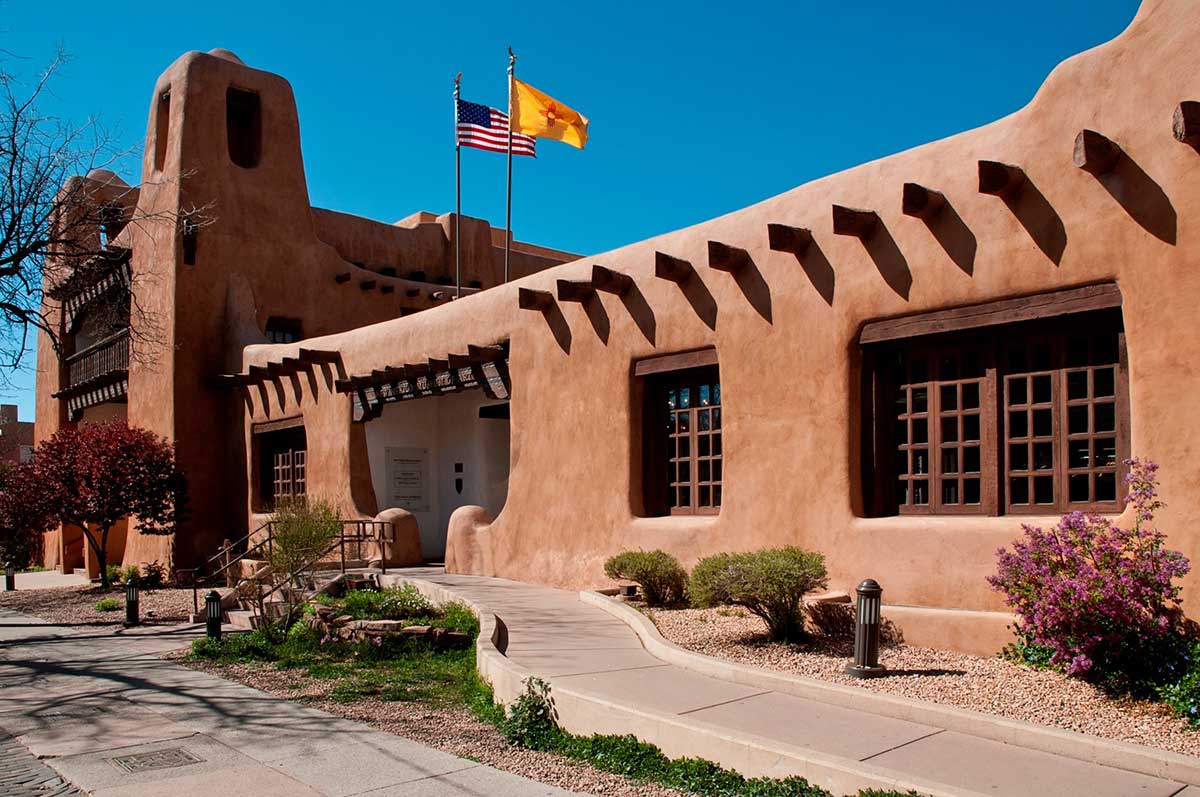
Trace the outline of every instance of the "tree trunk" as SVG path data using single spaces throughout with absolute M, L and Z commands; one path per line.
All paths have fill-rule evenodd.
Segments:
M 80 528 L 96 556 L 98 564 L 101 583 L 102 588 L 107 589 L 111 586 L 107 571 L 107 555 L 106 548 L 107 538 L 111 527 L 105 527 L 101 533 L 101 539 L 99 544 L 86 522 L 68 521 L 67 522 Z

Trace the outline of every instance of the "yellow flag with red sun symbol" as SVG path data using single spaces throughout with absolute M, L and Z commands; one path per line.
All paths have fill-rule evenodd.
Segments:
M 514 77 L 512 81 L 510 108 L 512 128 L 514 132 L 537 136 L 539 138 L 555 139 L 582 149 L 587 142 L 589 120 L 578 112 Z

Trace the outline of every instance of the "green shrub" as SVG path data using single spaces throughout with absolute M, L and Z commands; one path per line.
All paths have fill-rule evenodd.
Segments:
M 828 585 L 823 555 L 790 546 L 747 553 L 722 553 L 702 559 L 694 568 L 689 586 L 690 599 L 698 606 L 735 605 L 743 607 L 765 621 L 771 639 L 797 641 L 805 640 L 803 594 Z
M 111 584 L 116 584 L 122 581 L 122 568 L 118 565 L 107 565 L 106 569 L 108 580 Z
M 391 587 L 380 591 L 374 590 L 353 590 L 338 598 L 323 595 L 318 599 L 320 603 L 330 606 L 340 613 L 349 615 L 357 619 L 372 619 L 404 620 L 418 618 L 431 618 L 440 614 L 430 602 L 410 583 L 400 587 Z
M 648 606 L 674 605 L 682 601 L 686 592 L 687 574 L 674 557 L 661 550 L 647 551 L 625 551 L 607 560 L 604 567 L 606 575 L 612 579 L 624 579 L 638 583 Z
M 139 576 L 139 586 L 141 589 L 152 590 L 160 589 L 164 586 L 166 579 L 166 568 L 156 560 L 155 561 L 142 564 Z
M 273 661 L 277 659 L 276 646 L 260 630 L 250 632 L 224 635 L 220 641 L 205 637 L 193 641 L 189 658 L 239 663 L 255 661 Z
M 102 612 L 109 612 L 116 611 L 122 608 L 122 605 L 120 601 L 114 598 L 103 598 L 95 604 L 95 610 Z
M 449 630 L 456 631 L 468 634 L 473 638 L 477 637 L 480 631 L 479 621 L 473 610 L 461 602 L 449 602 L 440 606 L 439 610 L 443 617 L 434 624 Z
M 1179 716 L 1185 718 L 1193 727 L 1200 727 L 1200 643 L 1194 643 L 1185 656 L 1181 657 L 1178 665 L 1180 674 L 1177 679 L 1158 689 L 1158 697 Z
M 124 583 L 132 583 L 140 586 L 140 568 L 136 565 L 132 564 L 121 568 L 120 575 L 120 580 Z

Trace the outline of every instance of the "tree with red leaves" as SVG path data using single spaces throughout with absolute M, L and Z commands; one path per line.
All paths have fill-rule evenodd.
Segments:
M 98 561 L 102 586 L 108 587 L 107 560 L 107 541 L 112 528 L 124 518 L 137 519 L 137 530 L 143 534 L 165 535 L 174 533 L 186 505 L 186 483 L 177 467 L 172 444 L 149 431 L 129 426 L 122 421 L 62 430 L 38 446 L 34 453 L 33 464 L 46 512 L 53 522 L 74 525 L 82 530 Z
M 43 534 L 53 525 L 46 511 L 44 498 L 32 462 L 26 462 L 17 466 L 7 465 L 0 466 L 0 564 L 24 568 L 41 559 Z

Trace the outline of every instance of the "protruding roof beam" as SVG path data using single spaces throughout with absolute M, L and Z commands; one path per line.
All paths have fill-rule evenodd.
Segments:
M 926 220 L 933 218 L 941 212 L 945 205 L 945 198 L 942 193 L 915 183 L 908 182 L 903 184 L 902 197 L 902 214 Z
M 840 235 L 847 235 L 865 239 L 873 233 L 879 223 L 879 216 L 875 211 L 860 209 L 856 209 L 838 205 L 832 205 L 833 233 Z
M 238 373 L 240 374 L 221 374 L 216 376 L 215 381 L 219 386 L 233 388 L 247 386 L 256 382 L 249 374 Z
M 978 164 L 978 186 L 981 193 L 1004 197 L 1012 196 L 1019 192 L 1026 181 L 1025 172 L 1019 167 L 994 161 L 980 160 Z
M 686 282 L 694 273 L 694 269 L 690 262 L 664 253 L 655 251 L 655 276 L 679 284 Z
M 427 362 L 428 366 L 431 371 L 447 371 L 450 367 L 448 359 L 440 359 L 430 357 Z
M 383 294 L 390 294 L 394 292 L 395 286 L 390 284 L 380 285 L 380 292 Z
M 774 251 L 788 252 L 797 255 L 803 254 L 810 245 L 813 239 L 810 229 L 772 223 L 767 225 L 769 248 Z
M 1100 176 L 1109 172 L 1115 167 L 1123 154 L 1121 148 L 1117 144 L 1098 132 L 1083 128 L 1078 134 L 1074 142 L 1073 161 L 1076 166 L 1096 176 Z
M 1190 145 L 1195 148 L 1200 149 L 1200 101 L 1183 101 L 1177 107 L 1173 116 L 1173 135 L 1179 141 Z
M 518 305 L 521 310 L 532 310 L 543 311 L 550 307 L 553 303 L 554 299 L 553 295 L 547 291 L 538 290 L 526 288 L 520 288 L 518 294 Z
M 592 284 L 586 281 L 574 281 L 561 279 L 556 282 L 557 292 L 557 297 L 560 301 L 581 302 L 586 302 L 595 295 L 595 290 Z
M 708 251 L 709 267 L 718 270 L 730 273 L 737 273 L 751 263 L 750 255 L 745 249 L 710 240 L 707 245 Z
M 479 346 L 472 344 L 468 346 L 468 356 L 471 362 L 480 363 L 504 359 L 507 353 L 502 346 Z
M 250 365 L 247 369 L 248 375 L 256 381 L 261 381 L 267 379 L 273 378 L 269 368 L 257 365 Z
M 343 284 L 347 282 L 352 278 L 350 272 L 344 272 L 335 276 L 335 282 L 338 284 Z
M 308 349 L 303 347 L 299 349 L 299 355 L 300 359 L 310 363 L 334 363 L 340 361 L 341 357 L 340 352 L 327 350 Z
M 459 369 L 471 367 L 472 362 L 471 358 L 467 355 L 450 353 L 447 358 L 449 364 L 452 369 Z
M 359 286 L 362 291 L 368 291 L 373 290 L 376 286 L 376 280 L 372 279 L 369 279 L 360 281 Z
M 421 292 L 420 289 L 414 288 L 410 288 L 405 291 L 406 296 L 410 298 L 415 298 L 419 296 Z
M 633 287 L 633 279 L 629 275 L 614 271 L 599 265 L 593 265 L 591 283 L 596 290 L 621 296 L 626 294 Z

